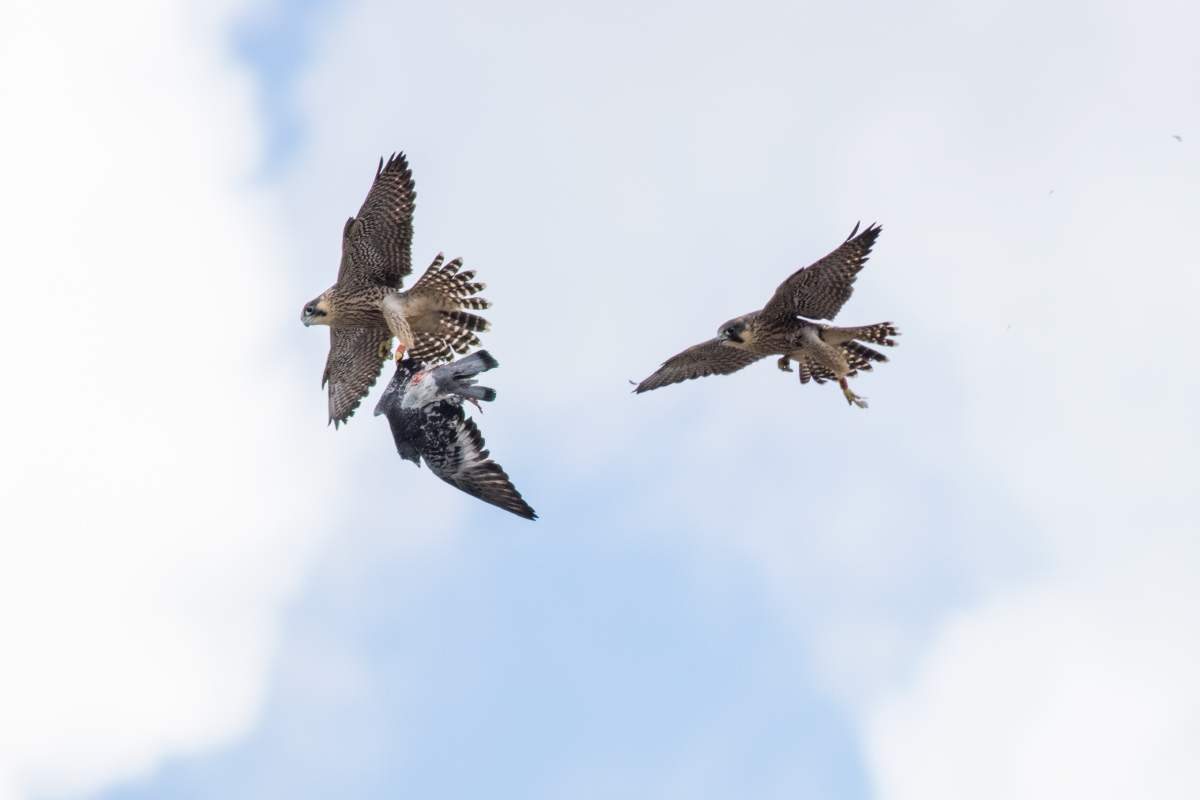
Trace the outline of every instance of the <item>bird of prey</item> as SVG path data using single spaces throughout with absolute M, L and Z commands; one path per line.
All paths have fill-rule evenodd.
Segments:
M 436 476 L 468 494 L 527 519 L 536 519 L 536 513 L 522 498 L 502 468 L 490 459 L 484 440 L 473 419 L 465 417 L 462 405 L 464 399 L 478 406 L 478 401 L 490 402 L 496 398 L 495 389 L 476 385 L 475 375 L 498 366 L 498 362 L 484 349 L 464 358 L 428 369 L 418 360 L 409 358 L 397 363 L 395 373 L 376 406 L 375 415 L 386 414 L 400 457 L 420 465 L 422 458 Z
M 858 370 L 872 371 L 872 361 L 887 362 L 887 357 L 859 342 L 895 347 L 896 342 L 888 337 L 900 334 L 890 321 L 868 326 L 846 328 L 809 321 L 833 318 L 853 293 L 853 284 L 882 228 L 872 225 L 859 234 L 857 223 L 847 240 L 829 255 L 787 277 L 762 310 L 743 315 L 720 325 L 717 337 L 688 349 L 666 361 L 661 368 L 635 388 L 637 394 L 685 380 L 715 374 L 731 374 L 767 356 L 779 355 L 778 368 L 791 373 L 790 361 L 797 362 L 800 382 L 837 380 L 848 402 L 866 408 L 865 399 L 851 392 L 845 378 L 856 375 Z
M 412 358 L 431 363 L 450 359 L 452 350 L 460 354 L 481 343 L 474 332 L 488 330 L 489 322 L 462 309 L 480 310 L 490 307 L 489 301 L 473 296 L 486 287 L 483 283 L 472 283 L 473 271 L 461 271 L 461 258 L 442 266 L 443 257 L 440 253 L 419 280 L 408 291 L 400 291 L 405 277 L 411 273 L 412 216 L 416 197 L 413 180 L 403 152 L 380 163 L 372 186 L 357 216 L 348 219 L 344 226 L 341 262 L 336 283 L 302 308 L 301 320 L 306 326 L 318 324 L 331 326 L 331 345 L 321 385 L 329 384 L 328 417 L 336 426 L 348 420 L 373 385 L 391 351 L 392 336 L 398 338 L 397 361 L 406 350 Z

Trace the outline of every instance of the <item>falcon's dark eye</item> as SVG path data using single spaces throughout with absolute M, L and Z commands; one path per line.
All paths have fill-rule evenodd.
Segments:
M 305 314 L 312 315 L 316 313 L 316 309 L 315 305 L 308 305 L 305 310 Z

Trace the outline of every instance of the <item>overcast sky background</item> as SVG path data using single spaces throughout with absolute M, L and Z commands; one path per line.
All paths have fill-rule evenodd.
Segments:
M 1200 10 L 1193 3 L 649 3 L 131 2 L 65 2 L 0 6 L 0 83 L 10 123 L 1 130 L 0 240 L 7 287 L 0 554 L 0 800 L 317 797 L 560 798 L 1191 798 L 1200 793 L 1200 631 L 1197 374 L 1189 340 L 1199 298 Z M 298 323 L 299 308 L 334 280 L 343 221 L 358 210 L 380 155 L 406 151 L 418 186 L 413 264 L 461 255 L 488 285 L 497 400 L 477 419 L 493 453 L 542 518 L 532 524 L 470 499 L 399 459 L 371 397 L 341 431 L 327 426 L 320 377 L 329 334 Z M 871 409 L 848 408 L 836 386 L 802 386 L 771 363 L 634 397 L 628 383 L 768 298 L 780 279 L 837 246 L 858 220 L 884 229 L 839 324 L 895 321 L 904 334 L 889 363 L 852 381 Z

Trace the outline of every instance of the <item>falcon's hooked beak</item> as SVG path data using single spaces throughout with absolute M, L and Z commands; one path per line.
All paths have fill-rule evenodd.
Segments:
M 744 330 L 745 326 L 736 319 L 723 324 L 718 330 L 717 338 L 721 345 L 743 344 L 744 340 L 739 334 L 739 330 Z
M 319 321 L 322 318 L 327 316 L 327 312 L 319 306 L 320 298 L 316 300 L 312 301 L 305 306 L 302 311 L 301 318 L 302 323 L 307 327 Z

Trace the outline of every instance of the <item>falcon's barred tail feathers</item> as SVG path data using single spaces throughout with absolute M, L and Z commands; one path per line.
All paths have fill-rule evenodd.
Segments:
M 485 299 L 471 297 L 486 288 L 486 284 L 481 282 L 470 282 L 476 273 L 470 270 L 459 273 L 464 261 L 460 258 L 454 258 L 442 268 L 443 254 L 439 253 L 426 271 L 412 287 L 411 292 L 430 291 L 438 295 L 454 298 L 458 303 L 458 307 L 467 307 L 475 309 L 491 308 L 491 303 Z
M 440 313 L 441 318 L 449 325 L 469 331 L 474 331 L 483 332 L 488 330 L 490 326 L 488 321 L 479 316 L 462 311 L 444 311 Z
M 411 358 L 431 363 L 450 358 L 452 351 L 461 354 L 468 352 L 470 348 L 481 344 L 480 338 L 460 321 L 447 315 L 451 313 L 457 313 L 475 320 L 481 319 L 462 312 L 439 312 L 437 331 L 432 332 L 424 331 L 414 331 L 414 346 L 411 352 Z M 488 323 L 483 320 L 483 327 L 478 330 L 487 330 Z
M 898 330 L 890 321 L 867 326 L 839 329 L 839 339 L 850 339 L 894 348 L 898 343 L 888 337 L 901 335 Z
M 450 346 L 441 335 L 424 331 L 413 332 L 414 346 L 409 352 L 409 357 L 416 361 L 433 363 L 451 358 L 452 351 Z
M 436 329 L 425 335 L 415 331 L 412 357 L 429 362 L 447 359 L 452 351 L 461 354 L 482 343 L 475 333 L 490 330 L 490 323 L 483 318 L 459 309 L 484 310 L 492 305 L 486 299 L 472 296 L 486 288 L 484 283 L 470 281 L 475 275 L 474 271 L 459 272 L 463 262 L 457 257 L 442 267 L 443 254 L 438 254 L 431 265 L 408 293 L 414 301 L 436 311 Z
M 880 353 L 864 345 L 851 341 L 840 346 L 853 375 L 857 370 L 868 371 L 873 371 L 872 361 L 881 362 L 888 362 L 887 357 Z
M 858 329 L 855 338 L 860 341 L 894 348 L 898 343 L 890 338 L 902 335 L 892 322 L 884 322 Z
M 438 334 L 448 345 L 455 352 L 461 355 L 469 351 L 471 347 L 481 345 L 481 340 L 472 330 L 487 330 L 488 323 L 475 316 L 460 312 L 441 312 L 441 319 L 439 323 Z M 477 320 L 483 322 L 483 327 L 472 328 L 467 325 L 475 325 Z M 464 324 L 459 317 L 468 318 L 472 321 Z
M 838 345 L 850 370 L 846 377 L 853 377 L 860 371 L 873 371 L 872 362 L 888 362 L 887 356 L 855 341 L 848 341 Z M 813 381 L 822 385 L 827 381 L 839 381 L 837 374 L 828 367 L 805 356 L 797 360 L 799 380 L 803 384 Z
M 444 311 L 439 313 L 439 325 L 438 334 L 456 353 L 465 354 L 472 346 L 479 346 L 481 342 L 475 331 L 483 332 L 488 330 L 490 326 L 488 321 L 476 315 L 461 311 Z
M 806 359 L 797 361 L 799 381 L 803 384 L 807 384 L 810 380 L 814 380 L 819 384 L 824 384 L 828 379 L 832 379 L 832 373 L 829 373 L 823 368 L 813 364 Z

